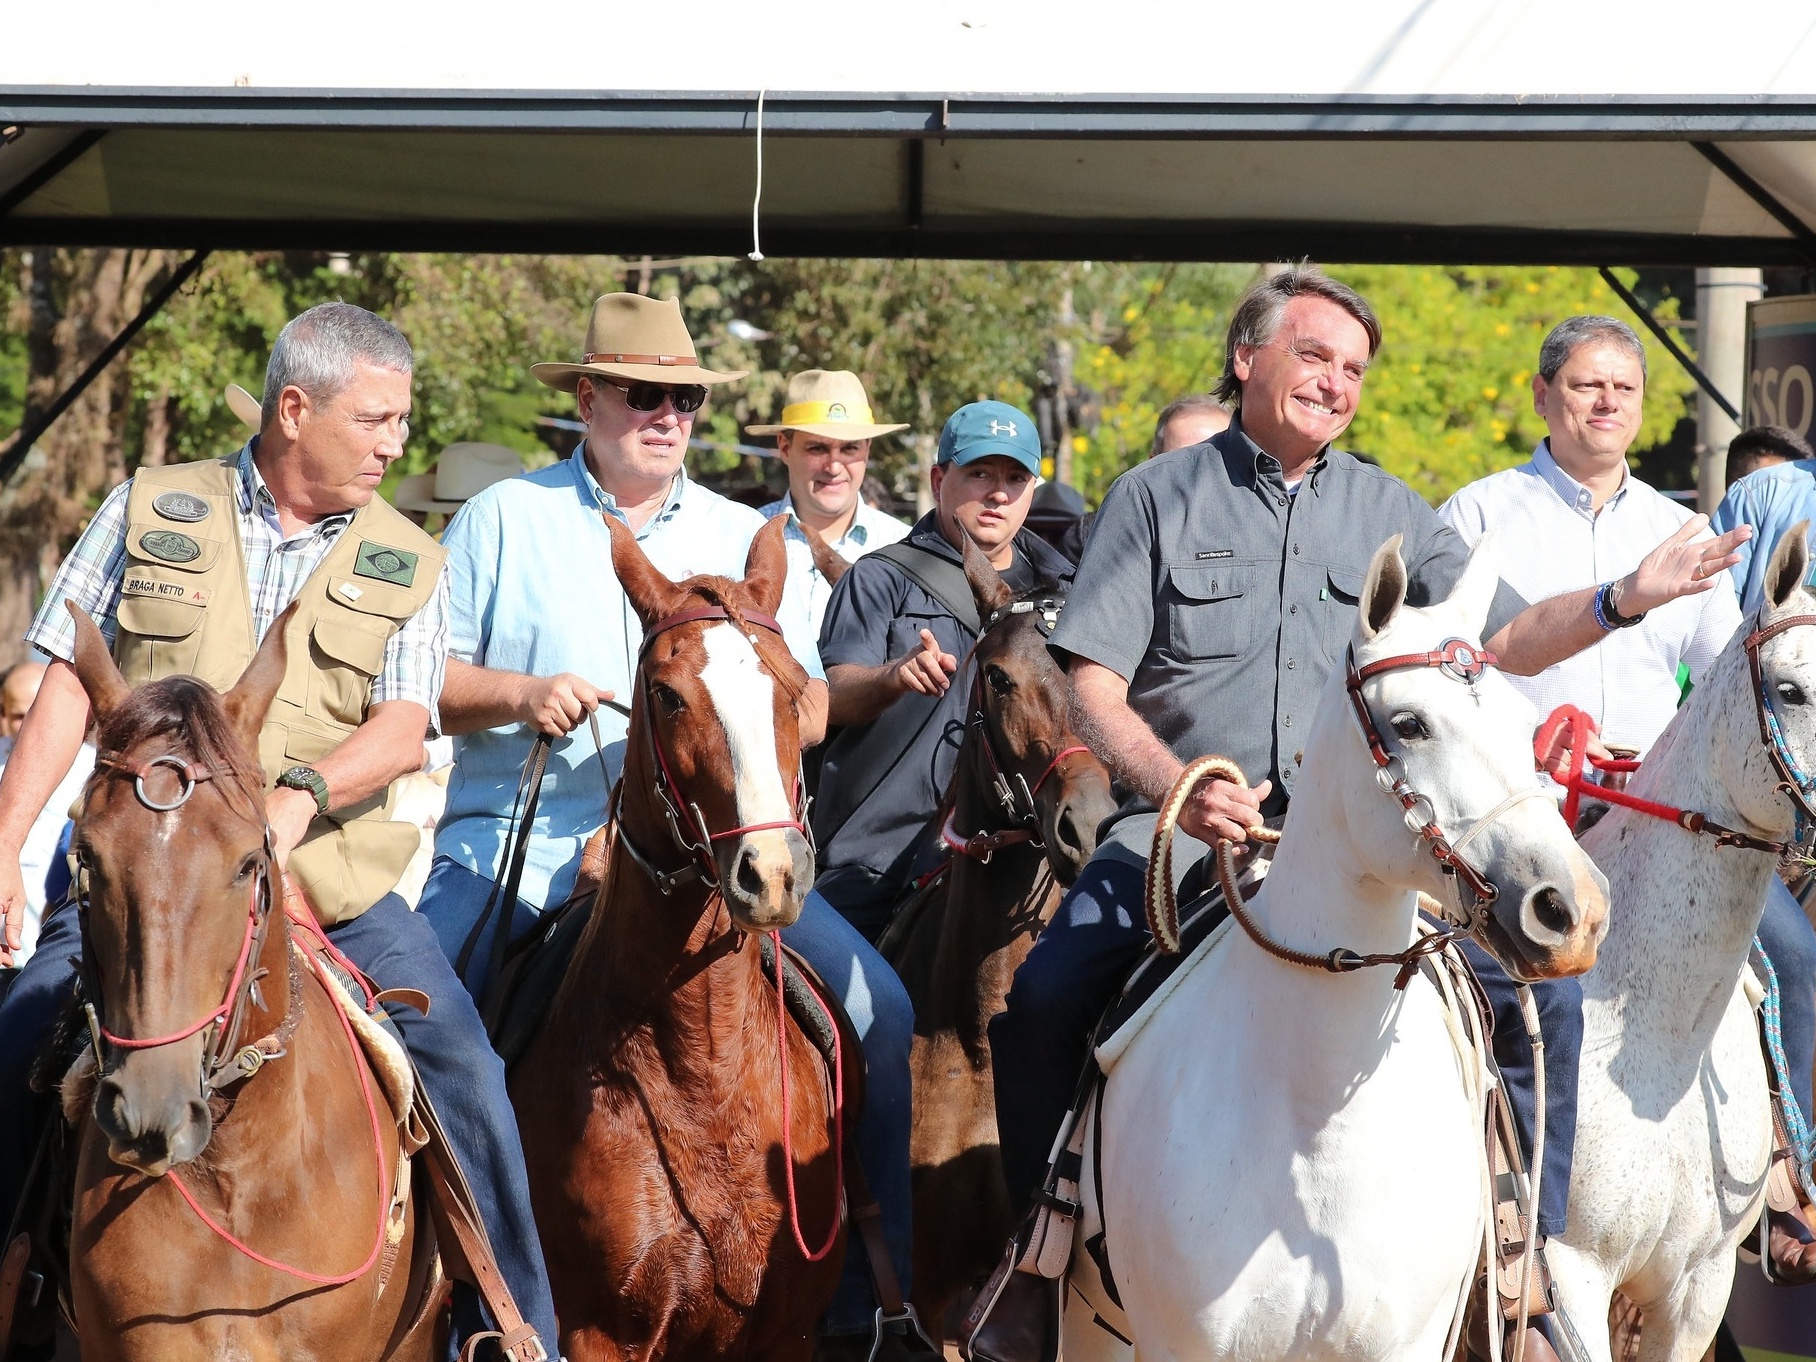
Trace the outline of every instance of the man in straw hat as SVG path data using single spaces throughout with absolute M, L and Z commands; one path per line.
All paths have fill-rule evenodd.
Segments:
M 580 360 L 532 366 L 539 381 L 575 395 L 587 435 L 568 460 L 485 489 L 466 503 L 443 535 L 451 584 L 449 674 L 442 698 L 443 725 L 458 736 L 455 769 L 421 908 L 475 995 L 483 993 L 497 919 L 485 920 L 511 829 L 513 794 L 537 733 L 555 736 L 516 902 L 507 906 L 511 934 L 521 935 L 574 891 L 583 846 L 602 821 L 609 785 L 623 767 L 627 722 L 600 701 L 630 692 L 643 631 L 614 574 L 606 516 L 631 529 L 651 562 L 675 580 L 703 572 L 738 578 L 764 517 L 690 480 L 683 461 L 695 420 L 711 388 L 745 376 L 703 367 L 676 302 L 618 292 L 595 301 Z M 883 1205 L 884 1226 L 899 1275 L 909 1268 L 908 1060 L 913 1012 L 893 972 L 821 897 L 810 893 L 799 921 L 782 934 L 840 994 L 863 1040 L 869 1093 L 856 1145 L 867 1176 Z M 825 684 L 802 601 L 785 599 L 779 612 L 789 648 L 813 678 L 801 706 L 802 740 L 816 743 L 825 730 Z M 876 1309 L 857 1249 L 828 1316 L 828 1330 L 867 1337 Z M 600 770 L 584 720 L 595 712 L 604 740 L 607 771 Z
M 860 378 L 849 371 L 809 370 L 791 377 L 780 423 L 746 427 L 751 436 L 776 436 L 778 456 L 788 468 L 789 491 L 783 498 L 762 508 L 765 517 L 788 515 L 789 595 L 805 598 L 813 630 L 818 635 L 833 584 L 817 567 L 803 526 L 813 530 L 828 548 L 848 561 L 903 538 L 910 527 L 866 503 L 861 496 L 872 439 L 908 429 L 906 424 L 877 424 Z

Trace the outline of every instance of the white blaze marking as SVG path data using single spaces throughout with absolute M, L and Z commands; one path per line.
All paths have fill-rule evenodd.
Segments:
M 777 766 L 773 680 L 762 668 L 754 646 L 732 623 L 721 623 L 706 629 L 702 639 L 708 661 L 700 676 L 724 729 L 732 762 L 738 821 L 743 826 L 790 820 L 794 815 Z

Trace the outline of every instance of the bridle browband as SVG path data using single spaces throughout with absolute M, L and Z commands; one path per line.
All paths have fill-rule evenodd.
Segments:
M 83 948 L 79 967 L 85 1011 L 98 1072 L 105 1072 L 103 1042 L 119 1051 L 149 1050 L 178 1043 L 206 1030 L 213 1032 L 203 1047 L 201 1086 L 206 1097 L 256 1074 L 268 1061 L 282 1056 L 301 1018 L 301 975 L 293 953 L 288 952 L 288 994 L 285 1013 L 275 1029 L 252 1042 L 241 1045 L 248 1006 L 266 1007 L 260 985 L 264 971 L 255 965 L 263 953 L 274 906 L 275 857 L 267 826 L 257 877 L 251 890 L 245 931 L 222 1002 L 200 1018 L 175 1032 L 151 1038 L 125 1037 L 108 1030 L 102 1022 L 103 996 L 94 964 L 86 861 L 78 865 L 76 901 Z M 182 808 L 202 783 L 227 778 L 245 784 L 250 778 L 236 767 L 204 767 L 175 754 L 164 754 L 134 763 L 118 752 L 102 752 L 97 756 L 91 782 L 107 778 L 131 778 L 135 797 L 146 809 L 162 814 Z M 146 779 L 160 767 L 176 773 L 179 793 L 173 801 L 152 799 L 146 788 Z
M 675 844 L 688 859 L 675 870 L 662 870 L 618 825 L 615 840 L 665 897 L 687 882 L 698 878 L 713 892 L 723 894 L 723 885 L 712 844 L 760 831 L 796 830 L 806 838 L 812 855 L 813 839 L 807 820 L 808 802 L 797 771 L 794 818 L 741 826 L 717 832 L 710 829 L 698 804 L 688 800 L 676 781 L 654 721 L 654 698 L 648 677 L 642 675 L 643 663 L 655 638 L 677 627 L 704 621 L 724 621 L 741 626 L 753 625 L 783 639 L 783 629 L 774 617 L 752 610 L 733 611 L 723 605 L 706 605 L 683 610 L 657 620 L 646 630 L 637 658 L 648 731 L 657 774 L 651 787 L 662 808 Z M 619 822 L 622 782 L 611 794 L 608 822 Z M 629 709 L 614 703 L 613 707 L 629 717 Z

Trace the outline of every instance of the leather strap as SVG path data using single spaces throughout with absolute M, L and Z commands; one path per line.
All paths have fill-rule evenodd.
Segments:
M 444 1254 L 451 1245 L 466 1269 L 465 1275 L 477 1289 L 498 1330 L 473 1335 L 462 1349 L 462 1362 L 473 1362 L 479 1342 L 495 1340 L 507 1362 L 548 1362 L 550 1355 L 534 1328 L 524 1321 L 498 1267 L 473 1194 L 418 1074 L 415 1109 L 428 1139 L 419 1154 L 428 1177 L 431 1204 L 443 1235 Z
M 881 1227 L 881 1210 L 871 1193 L 860 1161 L 852 1148 L 845 1160 L 846 1197 L 851 1221 L 863 1244 L 869 1264 L 873 1286 L 878 1302 L 888 1317 L 901 1317 L 905 1310 L 905 1300 Z
M 582 356 L 581 364 L 602 364 L 607 363 L 649 365 L 664 367 L 676 367 L 693 366 L 697 364 L 697 355 L 678 355 L 590 352 Z

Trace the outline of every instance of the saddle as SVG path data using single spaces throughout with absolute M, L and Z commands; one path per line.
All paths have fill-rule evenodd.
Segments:
M 1062 1141 L 1025 1221 L 968 1312 L 956 1340 L 962 1356 L 975 1362 L 1057 1362 L 1064 1294 L 1075 1265 L 1075 1237 L 1085 1206 L 1081 1193 L 1087 1141 L 1095 1154 L 1091 1170 L 1101 1206 L 1101 1137 L 1088 1141 L 1094 1124 L 1101 1126 L 1101 1104 L 1107 1073 L 1170 988 L 1216 948 L 1218 929 L 1231 919 L 1221 887 L 1214 882 L 1181 911 L 1179 952 L 1167 956 L 1151 943 L 1093 1033 L 1092 1050 L 1062 1129 Z M 1526 1250 L 1533 1211 L 1523 1152 L 1490 1049 L 1493 1015 L 1466 961 L 1455 956 L 1447 979 L 1439 975 L 1444 967 L 1427 956 L 1418 967 L 1460 1018 L 1494 1081 L 1488 1086 L 1484 1138 L 1493 1184 L 1492 1263 L 1485 1262 L 1465 1305 L 1470 1351 L 1488 1357 L 1487 1320 L 1496 1315 L 1509 1327 L 1523 1315 L 1537 1321 L 1555 1312 L 1556 1296 L 1542 1254 L 1535 1255 L 1528 1275 Z M 1094 1322 L 1125 1345 L 1130 1344 L 1106 1234 L 1100 1226 L 1080 1244 L 1096 1274 L 1095 1291 L 1069 1285 L 1092 1310 Z M 1536 1324 L 1529 1329 L 1526 1357 L 1536 1362 L 1551 1350 Z M 1559 1314 L 1557 1320 L 1566 1334 L 1571 1326 Z

